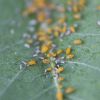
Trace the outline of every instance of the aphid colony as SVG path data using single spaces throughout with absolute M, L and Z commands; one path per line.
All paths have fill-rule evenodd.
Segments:
M 46 70 L 45 68 L 45 73 L 50 73 L 54 72 L 55 73 L 57 77 L 56 80 L 58 84 L 57 88 L 57 92 L 56 96 L 57 100 L 63 100 L 63 98 L 62 87 L 61 82 L 64 81 L 64 78 L 60 76 L 60 72 L 61 74 L 64 70 L 63 64 L 66 63 L 67 60 L 73 59 L 75 55 L 73 53 L 72 47 L 67 47 L 66 45 L 65 49 L 59 49 L 59 45 L 56 44 L 55 41 L 57 38 L 59 41 L 63 41 L 63 37 L 67 36 L 74 33 L 78 28 L 78 26 L 77 21 L 81 19 L 82 15 L 81 16 L 81 12 L 85 5 L 85 0 L 69 0 L 63 4 L 58 4 L 60 5 L 55 4 L 52 2 L 47 2 L 47 0 L 33 0 L 33 2 L 27 8 L 23 13 L 24 16 L 33 16 L 33 19 L 30 21 L 29 22 L 28 34 L 24 34 L 24 37 L 26 41 L 25 47 L 31 48 L 29 47 L 34 47 L 33 53 L 33 57 L 31 60 L 21 63 L 27 66 L 32 66 L 36 64 L 41 61 L 44 64 L 48 64 L 48 68 Z M 81 39 L 77 39 L 73 41 L 73 45 L 78 45 L 82 44 L 82 40 Z M 64 91 L 68 94 L 72 92 L 74 92 L 75 89 L 73 87 L 69 87 Z M 70 18 L 74 20 L 73 22 L 67 23 L 67 22 Z M 73 15 L 69 17 L 66 14 L 66 12 L 70 13 Z M 56 14 L 53 13 L 57 13 L 58 15 L 56 16 L 52 16 Z M 52 68 L 52 62 L 54 66 Z

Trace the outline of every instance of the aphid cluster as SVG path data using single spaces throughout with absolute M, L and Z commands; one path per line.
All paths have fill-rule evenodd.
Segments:
M 65 79 L 59 75 L 64 71 L 64 67 L 62 67 L 63 65 L 66 61 L 74 58 L 74 55 L 72 51 L 72 47 L 67 47 L 63 50 L 58 48 L 60 47 L 55 43 L 55 39 L 60 39 L 58 40 L 63 41 L 63 37 L 70 35 L 77 31 L 78 27 L 77 21 L 81 19 L 82 15 L 81 16 L 81 12 L 85 5 L 85 0 L 68 0 L 65 4 L 67 5 L 65 6 L 55 4 L 52 2 L 48 2 L 45 0 L 33 0 L 33 1 L 26 9 L 23 13 L 24 16 L 33 16 L 33 19 L 29 21 L 29 25 L 28 32 L 23 35 L 25 36 L 23 36 L 25 39 L 26 40 L 25 47 L 30 48 L 30 47 L 34 47 L 33 54 L 32 53 L 33 59 L 30 60 L 23 63 L 21 63 L 27 66 L 31 66 L 36 64 L 41 61 L 44 64 L 48 64 L 48 68 L 46 70 L 45 68 L 45 73 L 50 73 L 54 72 L 55 76 L 57 76 L 58 87 L 56 96 L 57 100 L 63 100 L 63 94 L 61 90 L 62 88 L 61 82 Z M 75 45 L 79 45 L 82 43 L 81 39 L 77 39 L 72 43 Z M 68 88 L 66 91 L 66 93 L 70 93 L 74 91 L 74 89 L 72 88 Z M 71 17 L 72 17 L 74 21 L 70 24 L 66 22 L 71 18 L 69 17 Z M 72 13 L 72 16 L 68 17 L 66 14 L 66 12 Z M 53 12 L 59 14 L 59 16 L 53 16 Z M 52 64 L 53 62 L 53 66 L 52 68 Z

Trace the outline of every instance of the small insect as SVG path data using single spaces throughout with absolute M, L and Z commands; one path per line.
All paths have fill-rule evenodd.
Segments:
M 63 53 L 63 49 L 62 51 L 61 49 L 57 51 L 56 54 L 58 55 L 62 53 Z
M 74 14 L 73 16 L 75 20 L 80 20 L 81 16 L 80 14 Z
M 70 28 L 71 33 L 74 33 L 76 31 L 74 26 L 72 25 Z
M 100 10 L 100 5 L 95 8 L 98 10 Z
M 64 71 L 64 67 L 60 67 L 57 69 L 57 73 L 60 73 Z
M 60 82 L 64 80 L 64 78 L 63 77 L 59 77 L 58 80 L 59 82 L 60 80 Z
M 67 55 L 71 54 L 71 50 L 73 50 L 69 47 L 67 48 L 66 49 L 66 53 Z
M 45 68 L 45 72 L 51 72 L 52 70 L 52 68 L 50 67 L 46 69 Z
M 36 63 L 37 62 L 33 59 L 29 61 L 27 61 L 27 66 L 35 65 Z
M 51 62 L 47 59 L 44 59 L 42 60 L 44 64 L 49 64 Z
M 46 53 L 49 49 L 49 47 L 45 45 L 44 44 L 41 48 L 41 52 L 44 53 Z
M 69 59 L 70 59 L 74 58 L 74 54 L 70 54 L 66 57 Z
M 75 92 L 75 88 L 73 87 L 69 87 L 65 89 L 65 93 L 70 94 L 74 92 Z
M 73 44 L 78 45 L 82 44 L 82 40 L 81 39 L 77 39 L 73 41 Z
M 56 95 L 56 99 L 59 100 L 63 100 L 63 93 L 61 91 L 57 91 Z

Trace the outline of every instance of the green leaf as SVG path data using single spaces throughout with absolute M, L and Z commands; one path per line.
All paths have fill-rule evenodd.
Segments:
M 0 0 L 0 53 L 0 100 L 55 100 L 56 90 L 52 80 L 48 77 L 45 77 L 43 74 L 46 67 L 40 63 L 32 68 L 27 69 L 19 70 L 19 65 L 21 61 L 26 60 L 31 57 L 32 51 L 32 49 L 28 49 L 24 48 L 24 44 L 22 38 L 22 34 L 27 31 L 27 26 L 28 18 L 26 19 L 21 16 L 21 14 L 25 6 L 25 2 L 22 0 Z M 98 19 L 99 21 L 100 12 L 96 12 L 96 7 L 100 2 L 99 0 L 88 0 L 88 2 L 87 6 L 84 10 L 83 13 L 84 17 L 85 18 L 80 21 L 80 29 L 75 33 L 67 37 L 65 37 L 63 42 L 59 42 L 59 47 L 64 49 L 69 46 L 67 45 L 72 45 L 72 41 L 75 39 L 80 38 L 84 41 L 84 44 L 80 46 L 72 46 L 75 54 L 75 58 L 71 61 L 66 61 L 68 62 L 64 65 L 65 69 L 64 73 L 61 74 L 61 76 L 65 77 L 66 80 L 63 83 L 65 89 L 68 86 L 73 86 L 76 88 L 76 92 L 70 95 L 65 95 L 65 100 L 99 100 L 100 98 L 100 63 L 99 58 L 100 60 L 100 28 L 96 23 Z

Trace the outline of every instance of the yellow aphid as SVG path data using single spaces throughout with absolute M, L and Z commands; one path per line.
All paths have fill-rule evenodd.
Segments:
M 63 100 L 63 93 L 61 91 L 57 91 L 56 98 L 56 100 Z
M 66 48 L 66 53 L 67 55 L 71 54 L 71 48 L 69 47 L 70 48 Z
M 69 87 L 64 91 L 68 94 L 70 94 L 74 92 L 75 90 L 75 88 L 73 87 Z
M 36 11 L 36 7 L 32 5 L 30 6 L 23 12 L 23 16 L 27 16 L 27 15 L 32 13 Z
M 57 31 L 55 31 L 54 34 L 54 36 L 58 37 L 59 36 L 59 32 Z
M 73 12 L 77 13 L 78 11 L 79 13 L 79 9 L 78 6 L 74 5 L 76 6 L 73 6 Z
M 81 16 L 80 14 L 75 14 L 73 15 L 74 19 L 79 20 L 80 20 Z
M 55 53 L 58 55 L 62 53 L 64 51 L 60 49 L 61 50 L 59 50 Z
M 98 10 L 100 10 L 100 5 L 95 8 Z
M 74 26 L 71 26 L 70 29 L 71 32 L 74 33 L 76 31 Z
M 47 31 L 48 33 L 52 33 L 52 29 L 50 28 L 48 28 Z
M 50 18 L 45 21 L 49 24 L 51 24 L 52 23 L 52 19 Z
M 51 72 L 52 70 L 52 68 L 50 67 L 46 69 L 47 72 Z
M 64 80 L 64 78 L 63 77 L 59 77 L 58 80 L 59 82 L 60 80 L 60 82 Z
M 41 48 L 41 52 L 44 53 L 46 53 L 49 49 L 50 48 L 46 45 L 43 45 Z
M 73 44 L 78 45 L 82 44 L 82 40 L 81 39 L 77 39 L 73 41 Z
M 57 73 L 60 73 L 64 71 L 64 67 L 60 67 L 57 69 Z
M 66 57 L 69 59 L 70 59 L 74 58 L 74 54 L 70 54 Z
M 61 18 L 61 20 L 60 18 L 58 22 L 62 24 L 65 22 L 65 18 Z
M 45 19 L 45 14 L 42 12 L 41 12 L 37 15 L 37 19 L 39 22 L 43 22 Z
M 56 53 L 51 53 L 47 54 L 47 57 L 55 57 L 56 55 Z
M 35 63 L 37 62 L 33 59 L 27 62 L 28 67 L 29 66 L 37 64 Z
M 43 63 L 45 64 L 49 64 L 50 61 L 47 59 L 43 59 Z
M 65 25 L 62 29 L 62 31 L 64 34 L 67 30 L 67 27 Z

